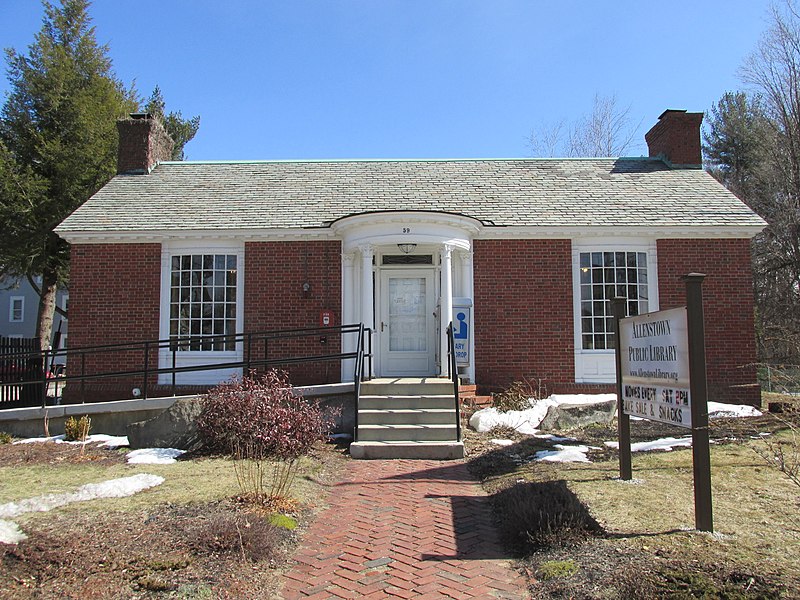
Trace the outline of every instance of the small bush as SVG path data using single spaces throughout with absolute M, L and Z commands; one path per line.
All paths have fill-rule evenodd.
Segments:
M 492 395 L 492 406 L 501 412 L 516 411 L 520 411 L 530 408 L 530 399 L 539 399 L 544 398 L 546 391 L 540 379 L 535 384 L 527 379 L 520 381 L 515 381 L 505 390 L 499 393 Z
M 564 561 L 546 561 L 539 566 L 538 571 L 540 578 L 545 581 L 558 578 L 566 579 L 576 574 L 579 570 L 578 564 L 571 560 Z
M 0 432 L 0 445 L 5 444 L 11 443 L 12 439 L 13 439 L 11 435 L 6 432 Z
M 217 513 L 197 523 L 197 529 L 188 532 L 189 542 L 195 552 L 217 554 L 236 555 L 250 561 L 273 560 L 279 557 L 282 544 L 291 534 L 284 528 L 271 524 L 266 518 L 255 515 L 244 515 L 232 513 Z
M 198 433 L 204 444 L 212 450 L 233 456 L 238 482 L 243 495 L 261 504 L 281 504 L 296 474 L 299 458 L 309 453 L 315 441 L 325 439 L 332 425 L 332 419 L 323 414 L 318 402 L 308 401 L 295 394 L 285 374 L 270 370 L 260 379 L 246 378 L 225 383 L 211 390 L 206 397 L 202 411 L 197 420 Z M 266 478 L 265 469 L 269 460 L 275 460 L 272 479 Z
M 603 530 L 589 513 L 587 508 L 569 489 L 564 481 L 518 484 L 494 494 L 493 501 L 498 514 L 501 535 L 508 546 L 522 556 L 540 549 L 550 547 L 568 546 L 584 540 L 590 536 L 601 534 Z
M 65 422 L 65 441 L 85 441 L 89 434 L 91 427 L 91 420 L 88 415 L 84 415 L 77 420 L 73 417 L 69 417 Z

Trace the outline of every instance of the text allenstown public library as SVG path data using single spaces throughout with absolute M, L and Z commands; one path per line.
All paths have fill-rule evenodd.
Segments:
M 142 114 L 120 122 L 119 174 L 55 229 L 72 246 L 70 293 L 70 346 L 76 347 L 178 336 L 262 331 L 319 326 L 324 317 L 334 325 L 362 322 L 373 329 L 374 375 L 384 377 L 437 375 L 447 342 L 439 324 L 454 321 L 462 334 L 467 363 L 461 375 L 484 391 L 524 378 L 543 381 L 548 392 L 608 391 L 614 388 L 614 358 L 609 297 L 626 295 L 629 315 L 685 305 L 683 275 L 693 271 L 708 274 L 704 284 L 709 392 L 712 400 L 754 404 L 760 402 L 756 376 L 750 241 L 766 224 L 701 168 L 700 129 L 702 114 L 668 109 L 646 135 L 650 157 L 585 159 L 375 160 L 185 162 L 160 161 L 170 144 L 158 122 Z M 243 345 L 220 343 L 178 352 L 178 365 L 189 365 L 212 356 L 219 361 L 241 360 Z M 292 381 L 298 385 L 352 380 L 350 367 L 294 368 Z M 205 387 L 229 376 L 229 371 L 181 373 L 180 384 Z M 116 381 L 102 385 L 104 398 L 127 398 L 139 380 Z M 356 340 L 343 339 L 344 351 L 352 350 Z M 172 358 L 161 354 L 162 367 Z

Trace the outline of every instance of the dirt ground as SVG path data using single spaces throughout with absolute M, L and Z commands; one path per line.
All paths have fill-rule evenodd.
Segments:
M 345 446 L 319 445 L 311 469 L 303 476 L 306 493 L 316 501 L 303 503 L 290 515 L 300 526 L 292 530 L 272 523 L 265 514 L 249 510 L 233 496 L 187 502 L 185 496 L 152 504 L 141 500 L 106 510 L 58 510 L 19 521 L 29 538 L 17 545 L 0 545 L 0 597 L 12 599 L 53 598 L 160 598 L 274 598 L 298 540 L 324 501 L 327 484 L 334 481 L 348 459 Z M 549 442 L 503 430 L 482 434 L 464 429 L 470 469 L 493 498 L 499 525 L 521 572 L 527 575 L 532 598 L 800 598 L 800 573 L 782 572 L 780 563 L 746 554 L 746 549 L 730 550 L 736 543 L 721 544 L 717 537 L 676 529 L 620 533 L 602 502 L 584 504 L 586 472 L 559 464 L 530 463 L 529 458 L 538 450 L 552 448 Z M 95 466 L 112 470 L 124 463 L 124 451 L 50 443 L 0 446 L 0 467 L 32 470 Z M 734 448 L 748 443 L 756 434 L 780 431 L 780 423 L 770 416 L 755 419 L 725 419 L 713 421 L 711 436 Z M 605 469 L 599 479 L 608 478 L 618 454 L 601 442 L 616 439 L 616 428 L 596 426 L 568 434 L 597 449 L 591 450 L 592 469 Z M 632 441 L 687 435 L 688 431 L 639 420 L 632 424 Z M 687 478 L 685 460 L 647 467 L 672 470 L 683 480 Z M 798 537 L 784 539 L 778 535 L 766 545 L 787 544 L 785 551 L 797 555 Z M 512 452 L 489 442 L 498 436 L 515 440 Z M 798 497 L 781 499 L 797 514 Z M 530 503 L 538 495 L 546 499 L 540 506 Z M 208 459 L 196 455 L 186 460 L 201 463 Z M 538 529 L 524 529 L 532 521 Z M 769 521 L 769 513 L 758 516 Z
M 181 504 L 167 503 L 129 510 L 91 511 L 82 510 L 52 511 L 42 518 L 21 523 L 28 539 L 16 545 L 0 544 L 0 596 L 4 599 L 62 598 L 88 599 L 202 598 L 274 598 L 281 584 L 281 572 L 314 512 L 312 508 L 301 506 L 289 515 L 300 525 L 294 530 L 272 524 L 264 512 L 254 511 L 232 497 L 216 501 Z M 50 466 L 95 464 L 108 466 L 125 463 L 125 453 L 87 445 L 82 453 L 73 445 L 48 443 L 0 445 L 0 466 Z M 334 480 L 344 461 L 344 448 L 321 443 L 316 450 L 316 465 L 325 465 L 304 478 L 306 484 L 316 488 L 322 496 L 325 483 Z M 188 457 L 194 461 L 204 461 L 204 457 Z
M 518 557 L 518 568 L 527 575 L 532 598 L 612 599 L 683 598 L 800 598 L 800 571 L 795 560 L 782 564 L 769 557 L 786 553 L 795 556 L 800 548 L 800 521 L 788 519 L 791 530 L 775 525 L 771 539 L 759 540 L 772 554 L 762 554 L 759 548 L 745 548 L 732 535 L 695 533 L 691 528 L 625 527 L 636 520 L 619 516 L 625 510 L 614 506 L 615 498 L 601 503 L 590 480 L 613 480 L 618 463 L 618 452 L 602 442 L 617 439 L 616 423 L 563 433 L 592 448 L 588 453 L 593 465 L 580 468 L 530 461 L 535 452 L 549 448 L 548 442 L 506 430 L 494 430 L 483 435 L 470 430 L 465 435 L 472 473 L 493 497 L 498 523 L 511 551 Z M 752 511 L 764 522 L 787 511 L 797 515 L 800 508 L 800 490 L 774 469 L 768 468 L 747 446 L 761 435 L 786 432 L 786 424 L 767 413 L 759 418 L 712 420 L 709 430 L 716 452 L 744 457 L 733 477 L 752 471 L 781 482 L 788 495 L 776 491 L 769 501 Z M 691 493 L 691 450 L 679 450 L 668 454 L 652 453 L 652 461 L 637 453 L 633 462 L 644 471 L 675 469 L 675 485 Z M 631 421 L 632 442 L 690 435 L 691 431 L 648 421 Z M 746 502 L 755 502 L 758 496 L 769 494 L 758 489 L 758 483 L 742 478 L 738 486 Z M 748 516 L 724 515 L 724 528 L 748 528 Z M 501 447 L 489 441 L 494 437 L 514 440 L 513 446 Z M 722 485 L 728 465 L 713 468 Z M 726 506 L 726 498 L 715 498 L 715 505 Z M 516 526 L 503 531 L 503 525 L 512 521 Z M 684 498 L 691 509 L 692 497 Z M 544 498 L 536 505 L 537 493 Z M 584 496 L 593 500 L 585 505 Z

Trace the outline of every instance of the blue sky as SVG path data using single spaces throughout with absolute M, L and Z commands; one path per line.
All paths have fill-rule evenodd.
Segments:
M 531 155 L 526 141 L 532 129 L 562 120 L 572 120 L 589 111 L 595 94 L 615 94 L 621 105 L 630 106 L 633 125 L 641 123 L 632 155 L 646 152 L 642 137 L 666 107 L 706 111 L 726 91 L 744 88 L 736 73 L 766 27 L 769 3 L 765 0 L 685 1 L 528 0 L 283 0 L 95 0 L 90 8 L 99 42 L 109 44 L 116 74 L 147 96 L 155 84 L 161 85 L 169 109 L 202 117 L 198 135 L 185 149 L 190 160 L 267 159 L 519 157 Z M 38 0 L 0 0 L 0 46 L 25 50 L 41 26 L 43 11 Z M 0 91 L 4 98 L 9 83 L 3 76 Z

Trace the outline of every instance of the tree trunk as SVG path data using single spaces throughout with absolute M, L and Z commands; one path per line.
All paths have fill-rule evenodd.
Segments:
M 56 273 L 47 269 L 43 274 L 42 279 L 42 283 L 37 320 L 37 336 L 40 341 L 40 346 L 42 350 L 49 348 L 51 344 L 53 323 L 57 296 L 57 278 Z

